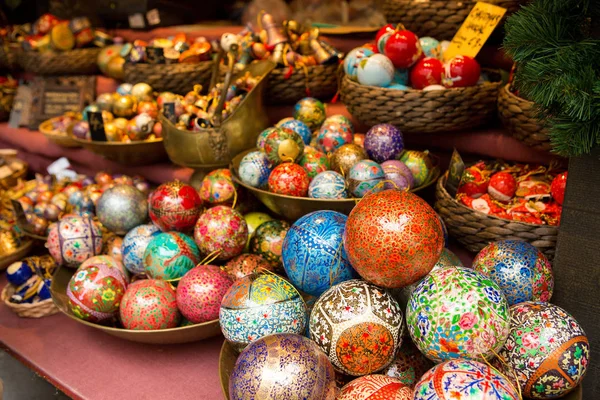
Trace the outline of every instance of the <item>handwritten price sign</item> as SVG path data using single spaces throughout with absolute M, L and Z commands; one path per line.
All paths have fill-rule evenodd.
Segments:
M 505 8 L 482 2 L 478 2 L 473 8 L 468 16 L 453 38 L 448 48 L 444 54 L 444 57 L 447 61 L 457 55 L 462 55 L 469 56 L 474 58 L 481 49 L 491 34 L 502 19 L 507 10 Z

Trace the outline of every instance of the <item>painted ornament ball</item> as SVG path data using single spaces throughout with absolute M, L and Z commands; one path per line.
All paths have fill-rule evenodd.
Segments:
M 405 164 L 397 160 L 389 160 L 382 163 L 381 166 L 384 172 L 386 181 L 384 185 L 385 189 L 389 189 L 410 190 L 414 185 L 414 179 L 411 171 Z
M 263 188 L 267 186 L 269 176 L 272 170 L 272 165 L 265 153 L 261 151 L 254 151 L 245 155 L 240 162 L 238 170 L 240 179 L 246 184 L 256 188 Z
M 285 162 L 294 162 L 300 158 L 303 154 L 305 145 L 300 135 L 288 128 L 275 128 L 267 137 L 264 146 L 264 151 L 271 162 L 275 165 Z
M 394 65 L 388 57 L 382 54 L 374 54 L 369 57 L 364 58 L 359 62 L 357 70 L 357 80 L 361 85 L 383 87 L 387 86 L 393 81 L 395 70 Z
M 119 306 L 122 298 L 127 288 L 127 281 L 121 269 L 109 263 L 105 263 L 104 260 L 93 257 L 86 265 L 82 265 L 75 273 L 72 277 L 67 288 L 67 295 L 69 308 L 74 315 L 81 319 L 92 322 L 103 322 L 112 319 L 119 310 Z
M 299 134 L 303 141 L 305 145 L 309 144 L 312 138 L 312 132 L 310 128 L 303 122 L 295 119 L 292 119 L 277 125 L 280 127 L 290 129 Z
M 118 261 L 122 262 L 122 248 L 123 238 L 120 236 L 114 234 L 109 236 L 105 241 L 103 251 L 104 254 L 114 258 Z
M 561 397 L 570 392 L 581 383 L 589 364 L 590 348 L 587 336 L 579 324 L 571 315 L 561 308 L 550 303 L 532 302 L 525 302 L 510 307 L 511 327 L 510 334 L 506 343 L 500 354 L 507 363 L 507 368 L 515 372 L 524 397 L 535 399 L 551 399 Z
M 327 117 L 323 123 L 323 125 L 329 124 L 330 123 L 334 123 L 339 124 L 346 127 L 350 132 L 354 134 L 355 132 L 354 124 L 352 122 L 349 118 L 341 114 L 337 114 Z
M 350 144 L 346 144 L 338 148 L 333 154 L 330 162 L 332 170 L 337 172 L 346 177 L 348 176 L 352 167 L 357 163 L 362 160 L 368 159 L 368 156 L 364 148 L 356 144 L 352 143 Z
M 403 340 L 402 344 L 392 363 L 387 366 L 381 373 L 390 377 L 398 379 L 402 383 L 407 386 L 413 388 L 417 382 L 434 364 L 422 354 L 409 338 L 408 340 Z
M 96 206 L 96 214 L 99 220 L 105 228 L 119 235 L 123 235 L 135 227 L 146 222 L 148 218 L 148 202 L 146 196 L 140 191 L 133 186 L 120 184 L 112 187 L 105 191 L 99 199 Z
M 278 333 L 304 333 L 307 322 L 306 307 L 304 301 L 296 289 L 289 283 L 279 276 L 272 273 L 261 273 L 246 276 L 234 282 L 225 294 L 221 304 L 219 317 L 222 332 L 226 339 L 237 349 L 241 349 L 250 343 L 267 335 Z
M 294 119 L 304 122 L 312 132 L 319 128 L 324 121 L 326 117 L 325 105 L 320 101 L 314 98 L 307 97 L 298 101 L 295 105 L 293 115 Z
M 353 267 L 363 279 L 387 288 L 400 288 L 416 282 L 429 273 L 439 258 L 443 247 L 443 236 L 441 227 L 436 213 L 423 199 L 411 193 L 397 190 L 387 190 L 380 193 L 371 194 L 360 201 L 349 215 L 345 233 L 344 246 Z
M 424 184 L 427 180 L 433 168 L 433 164 L 431 159 L 427 152 L 422 152 L 411 150 L 406 150 L 399 156 L 399 160 L 403 162 L 412 172 L 414 179 L 414 187 L 418 187 Z
M 322 294 L 316 302 L 310 316 L 310 336 L 329 357 L 334 367 L 343 373 L 354 376 L 370 374 L 380 370 L 390 364 L 402 341 L 403 314 L 397 301 L 386 291 L 374 285 L 359 279 L 353 279 L 335 285 Z
M 377 162 L 370 160 L 361 160 L 354 165 L 350 170 L 348 180 L 349 191 L 356 197 L 362 198 L 367 194 L 371 194 L 383 191 L 384 187 L 383 182 L 385 178 L 385 174 L 383 168 Z
M 149 279 L 136 281 L 129 286 L 122 299 L 119 312 L 121 321 L 123 325 L 126 329 L 137 330 L 152 330 L 165 329 L 177 327 L 181 318 L 181 315 L 177 307 L 176 294 L 175 289 L 167 282 L 163 280 Z
M 550 301 L 553 292 L 554 278 L 551 264 L 541 251 L 529 243 L 515 240 L 505 240 L 491 243 L 479 252 L 473 261 L 472 268 L 481 273 L 488 276 L 498 284 L 504 293 L 510 305 L 512 305 L 526 301 L 539 301 L 546 302 Z
M 130 282 L 130 275 L 128 270 L 124 266 L 122 262 L 111 256 L 105 255 L 99 255 L 90 258 L 81 264 L 79 268 L 87 267 L 88 265 L 98 263 L 103 264 L 111 268 L 115 268 L 121 272 L 128 285 Z
M 334 121 L 329 121 L 321 126 L 316 138 L 316 147 L 321 151 L 325 153 L 333 152 L 345 144 L 353 143 L 354 139 L 353 133 L 350 126 Z
M 334 171 L 325 171 L 318 174 L 310 183 L 308 195 L 310 198 L 329 199 L 340 199 L 349 198 L 345 180 L 342 175 Z
M 442 252 L 439 259 L 434 266 L 434 268 L 440 268 L 454 266 L 460 266 L 460 267 L 464 266 L 463 264 L 456 254 L 446 248 L 443 248 Z
M 300 218 L 291 226 L 284 239 L 282 251 L 282 262 L 287 275 L 293 284 L 302 291 L 314 296 L 318 296 L 335 284 L 351 279 L 356 275 L 347 258 L 342 242 L 347 216 L 335 211 L 322 210 L 310 213 Z
M 305 169 L 310 180 L 311 180 L 320 173 L 329 170 L 330 166 L 329 159 L 326 154 L 316 150 L 314 151 L 305 151 L 299 160 L 298 163 L 301 167 Z
M 237 211 L 227 206 L 218 206 L 208 209 L 198 220 L 194 232 L 194 239 L 201 253 L 206 255 L 215 254 L 218 260 L 228 260 L 242 253 L 247 242 L 248 234 L 248 230 L 246 222 L 243 216 Z
M 143 262 L 145 272 L 150 278 L 169 280 L 175 280 L 180 278 L 200 262 L 200 253 L 192 238 L 182 233 L 176 232 L 166 232 L 154 236 L 148 244 L 144 253 Z
M 290 226 L 286 221 L 280 220 L 272 220 L 263 223 L 256 229 L 250 241 L 250 252 L 261 256 L 275 268 L 281 267 L 281 258 L 283 242 Z
M 276 130 L 276 127 L 269 127 L 264 130 L 258 135 L 257 140 L 256 147 L 259 149 L 264 151 L 264 149 L 266 141 L 267 136 L 271 133 Z
M 469 268 L 461 267 L 447 267 L 434 270 L 421 281 L 411 295 L 407 308 L 407 322 L 412 339 L 422 353 L 436 363 L 456 358 L 478 359 L 482 357 L 490 358 L 502 348 L 508 336 L 510 327 L 510 319 L 508 302 L 497 284 L 489 278 Z
M 462 359 L 457 359 L 444 362 L 433 367 L 420 379 L 415 388 L 414 400 L 452 400 L 456 399 L 467 400 L 517 400 L 522 399 L 518 391 L 509 379 L 490 366 L 477 361 Z
M 177 180 L 162 184 L 150 194 L 148 201 L 150 220 L 164 232 L 173 231 L 186 232 L 193 228 L 194 225 L 203 210 L 202 200 L 196 191 L 192 186 Z
M 250 212 L 244 215 L 244 218 L 247 224 L 248 230 L 248 238 L 247 243 L 245 248 L 245 252 L 248 252 L 249 250 L 250 241 L 252 237 L 255 230 L 263 223 L 269 221 L 273 219 L 270 215 L 262 212 L 257 212 L 253 211 L 255 212 Z
M 214 320 L 219 318 L 219 312 L 222 299 L 225 294 L 233 282 L 226 272 L 222 271 L 218 266 L 208 265 L 198 265 L 191 270 L 179 281 L 176 291 L 177 306 L 183 316 L 192 323 L 200 323 Z
M 126 269 L 133 274 L 140 274 L 144 272 L 143 257 L 147 246 L 154 236 L 158 235 L 160 233 L 160 229 L 155 224 L 144 224 L 134 228 L 126 234 L 123 240 L 122 251 L 122 260 Z
M 46 246 L 52 256 L 58 265 L 64 265 L 71 268 L 76 268 L 83 262 L 89 258 L 101 253 L 103 245 L 102 233 L 97 223 L 93 221 L 90 217 L 73 216 L 64 217 L 52 226 L 49 232 Z
M 364 148 L 371 159 L 379 163 L 389 160 L 395 159 L 404 149 L 404 142 L 402 132 L 397 128 L 390 124 L 379 124 L 372 127 L 366 134 L 364 144 Z
M 231 171 L 225 168 L 211 171 L 203 179 L 199 191 L 199 195 L 202 201 L 211 205 L 220 205 L 233 203 L 236 190 L 236 186 L 232 179 Z
M 266 271 L 273 271 L 273 267 L 260 256 L 255 254 L 249 254 L 241 254 L 228 261 L 223 268 L 232 280 L 237 280 L 254 273 L 258 273 Z
M 363 59 L 367 58 L 374 54 L 372 50 L 364 47 L 359 47 L 350 51 L 345 58 L 343 66 L 345 74 L 353 81 L 357 81 L 357 74 L 359 62 Z
M 249 400 L 253 399 L 270 400 L 289 399 L 320 400 L 333 399 L 336 393 L 335 372 L 326 355 L 309 339 L 299 335 L 282 333 L 265 337 L 249 345 L 239 356 L 232 371 L 229 383 L 229 392 L 231 400 Z
M 402 383 L 399 379 L 383 375 L 367 375 L 358 378 L 345 385 L 341 390 L 335 400 L 372 400 L 376 399 L 397 400 L 413 400 L 413 394 L 411 388 Z
M 269 191 L 278 194 L 299 197 L 307 197 L 310 180 L 308 174 L 305 169 L 299 165 L 294 163 L 287 162 L 281 164 L 274 168 L 269 177 L 268 183 Z

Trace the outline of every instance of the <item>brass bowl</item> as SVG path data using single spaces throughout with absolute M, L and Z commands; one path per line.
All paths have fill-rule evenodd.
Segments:
M 46 236 L 39 235 L 35 233 L 31 230 L 30 225 L 23 219 L 21 219 L 16 222 L 16 225 L 23 234 L 24 235 L 33 239 L 39 240 L 45 242 L 47 241 L 48 237 Z
M 18 261 L 27 256 L 33 245 L 33 240 L 24 240 L 22 245 L 13 252 L 9 254 L 0 256 L 0 271 L 5 269 L 14 262 Z
M 176 344 L 193 342 L 220 335 L 221 333 L 219 321 L 215 320 L 204 323 L 189 326 L 158 330 L 130 330 L 94 324 L 80 319 L 73 315 L 68 306 L 68 298 L 66 294 L 66 290 L 71 277 L 76 270 L 62 267 L 57 270 L 53 277 L 51 285 L 51 293 L 54 303 L 61 312 L 77 322 L 92 328 L 100 330 L 110 335 L 135 342 L 150 344 Z
M 269 74 L 274 67 L 273 63 L 265 61 L 250 64 L 245 70 L 235 76 L 234 79 L 249 71 L 252 76 L 261 77 L 256 85 L 245 97 L 230 116 L 217 128 L 205 129 L 197 132 L 179 129 L 170 121 L 161 114 L 158 118 L 162 124 L 165 150 L 173 163 L 182 166 L 205 170 L 227 167 L 235 156 L 239 153 L 255 146 L 257 138 L 260 132 L 269 126 L 269 120 L 263 104 L 262 96 L 266 81 L 265 77 Z
M 339 212 L 348 215 L 360 199 L 355 198 L 343 199 L 316 199 L 305 197 L 299 197 L 277 194 L 264 190 L 253 187 L 243 182 L 239 177 L 238 171 L 241 160 L 247 153 L 258 150 L 254 148 L 237 155 L 232 161 L 230 167 L 234 181 L 248 190 L 264 204 L 270 210 L 275 213 L 290 220 L 295 220 L 311 212 L 321 210 L 330 210 Z M 436 182 L 439 177 L 441 172 L 437 165 L 431 171 L 425 183 L 410 190 L 412 193 L 420 191 L 430 186 Z
M 39 131 L 45 135 L 48 140 L 62 147 L 67 148 L 79 148 L 82 146 L 75 141 L 73 137 L 66 132 L 64 134 L 60 133 L 53 129 L 53 122 L 61 117 L 55 117 L 41 123 L 39 127 Z

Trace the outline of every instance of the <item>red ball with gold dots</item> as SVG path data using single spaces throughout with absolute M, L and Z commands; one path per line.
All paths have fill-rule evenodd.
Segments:
M 379 286 L 390 288 L 400 288 L 414 283 L 429 273 L 440 257 L 444 244 L 444 238 L 442 228 L 436 213 L 423 199 L 411 193 L 392 189 L 370 195 L 362 199 L 348 216 L 344 238 L 344 245 L 349 261 L 362 278 Z
M 556 176 L 553 180 L 551 184 L 551 194 L 554 199 L 558 204 L 562 205 L 564 201 L 565 191 L 567 182 L 568 172 L 564 172 Z
M 283 163 L 273 169 L 268 179 L 269 190 L 274 193 L 299 197 L 307 197 L 310 180 L 306 170 L 297 164 L 293 163 Z
M 267 262 L 264 258 L 256 254 L 241 254 L 228 261 L 223 270 L 234 280 L 240 279 L 246 276 L 254 273 L 258 273 L 266 271 L 273 271 L 274 269 L 272 265 Z
M 218 319 L 222 299 L 225 294 L 233 282 L 228 275 L 217 266 L 209 265 L 198 265 L 187 273 L 180 281 L 176 290 L 177 305 L 183 316 L 192 323 L 200 323 Z
M 152 330 L 165 329 L 177 327 L 181 318 L 181 315 L 177 307 L 176 294 L 174 289 L 167 281 L 152 279 L 147 279 L 134 282 L 129 286 L 122 299 L 120 307 L 120 318 L 123 325 L 126 329 L 137 330 Z
M 229 169 L 217 169 L 207 174 L 202 181 L 199 191 L 200 198 L 207 204 L 214 205 L 233 204 L 236 190 L 236 186 L 233 181 L 231 173 Z
M 204 254 L 209 255 L 214 254 L 218 260 L 228 260 L 242 253 L 248 238 L 248 229 L 247 224 L 242 214 L 228 206 L 217 206 L 207 210 L 198 220 L 194 232 L 194 239 L 200 250 Z
M 163 232 L 172 231 L 186 232 L 193 228 L 203 209 L 202 202 L 199 195 L 193 187 L 180 181 L 173 181 L 162 184 L 149 195 L 149 214 L 152 222 L 160 228 Z

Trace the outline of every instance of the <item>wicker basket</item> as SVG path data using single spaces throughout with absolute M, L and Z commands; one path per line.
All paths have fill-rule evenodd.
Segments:
M 464 0 L 460 1 L 450 0 L 433 0 L 429 1 L 417 0 L 384 0 L 383 11 L 388 23 L 401 23 L 409 30 L 413 32 L 418 36 L 429 36 L 440 40 L 451 40 L 454 36 L 470 12 L 473 7 L 477 2 L 476 0 Z M 507 12 L 504 18 L 517 10 L 520 4 L 520 0 L 486 0 L 487 3 L 507 8 Z
M 89 48 L 85 49 L 76 49 L 68 51 L 60 52 L 47 51 L 43 52 L 31 51 L 22 51 L 19 55 L 19 62 L 21 66 L 25 71 L 41 75 L 89 75 L 98 73 L 97 58 L 101 50 L 100 48 Z
M 405 133 L 426 133 L 447 132 L 473 128 L 484 124 L 495 117 L 498 93 L 501 83 L 499 74 L 493 74 L 494 82 L 487 82 L 470 87 L 454 88 L 442 90 L 427 91 L 411 89 L 407 91 L 362 85 L 353 81 L 346 76 L 342 79 L 341 99 L 353 116 L 362 123 L 368 126 L 372 126 L 380 123 L 389 123 L 397 126 Z
M 1 298 L 5 305 L 18 315 L 19 317 L 32 318 L 40 318 L 53 315 L 59 312 L 59 310 L 55 305 L 52 299 L 47 299 L 37 303 L 29 303 L 21 304 L 11 303 L 9 300 L 15 290 L 13 286 L 8 283 L 1 292 Z
M 0 70 L 5 71 L 11 72 L 16 71 L 20 68 L 19 63 L 18 56 L 21 49 L 21 45 L 12 43 L 8 44 L 0 45 Z
M 468 207 L 450 196 L 444 187 L 447 175 L 443 175 L 438 181 L 436 188 L 436 200 L 435 207 L 447 226 L 449 233 L 470 251 L 478 252 L 491 242 L 508 239 L 520 240 L 528 242 L 539 249 L 552 261 L 554 255 L 558 232 L 557 226 L 531 224 L 504 219 L 486 214 Z
M 159 92 L 167 91 L 179 94 L 185 94 L 191 90 L 197 84 L 207 87 L 210 83 L 213 61 L 204 61 L 206 62 L 194 63 L 162 64 L 146 64 L 142 63 L 134 64 L 128 63 L 124 64 L 124 81 L 133 84 L 142 82 L 147 83 L 155 90 Z
M 503 124 L 511 133 L 516 138 L 529 146 L 540 150 L 549 151 L 551 148 L 548 132 L 541 121 L 537 117 L 534 103 L 519 97 L 510 91 L 509 83 L 500 90 L 498 98 L 498 114 Z
M 324 65 L 308 66 L 306 70 L 303 68 L 294 68 L 290 76 L 288 67 L 278 68 L 274 69 L 268 77 L 265 98 L 266 104 L 293 104 L 305 97 L 310 96 L 325 101 L 330 101 L 335 95 L 338 89 L 338 64 Z
M 66 132 L 63 134 L 56 132 L 53 128 L 53 121 L 61 117 L 56 117 L 43 122 L 39 127 L 39 131 L 45 135 L 50 141 L 62 147 L 67 148 L 78 148 L 82 146 L 79 144 Z

